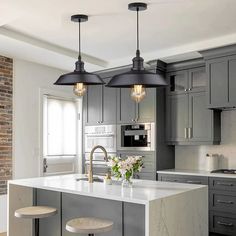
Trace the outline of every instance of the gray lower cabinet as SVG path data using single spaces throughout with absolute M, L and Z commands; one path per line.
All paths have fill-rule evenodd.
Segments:
M 46 218 L 40 219 L 39 226 L 39 236 L 61 236 L 61 227 L 62 229 L 61 222 L 61 218 L 60 214 L 61 210 L 61 196 L 60 192 L 48 191 L 50 190 L 35 189 L 34 193 L 35 195 L 35 205 L 54 207 L 58 210 L 58 214 L 54 216 Z
M 211 144 L 220 144 L 220 112 L 216 111 L 208 110 L 206 106 L 206 92 L 190 92 L 188 93 L 171 96 L 168 96 L 167 101 L 167 128 L 166 126 L 167 134 L 167 141 L 169 144 L 180 145 L 190 145 Z
M 209 229 L 210 235 L 223 235 L 236 236 L 236 179 L 231 178 L 207 177 L 183 175 L 167 174 L 158 174 L 158 181 L 174 182 L 183 183 L 204 184 L 205 185 L 209 184 Z
M 68 221 L 74 218 L 83 217 L 95 217 L 107 219 L 114 221 L 114 226 L 112 231 L 101 234 L 107 236 L 141 236 L 145 235 L 145 206 L 139 204 L 129 203 L 111 200 L 64 193 L 39 189 L 38 188 L 35 192 L 36 205 L 50 206 L 58 209 L 58 213 L 54 216 L 43 219 L 40 219 L 40 223 L 39 236 L 68 236 L 72 235 L 70 232 L 66 231 L 65 226 Z M 87 236 L 87 234 L 78 234 L 81 236 Z
M 139 179 L 156 180 L 156 163 L 155 152 L 147 152 L 129 151 L 118 151 L 118 156 L 122 157 L 120 158 L 125 158 L 128 156 L 142 156 L 144 164 L 143 168 L 141 172 L 134 175 L 134 178 Z
M 216 233 L 220 233 L 220 234 L 233 236 L 236 235 L 236 179 L 231 178 L 209 178 L 209 198 L 210 220 L 210 231 Z
M 126 123 L 147 122 L 153 122 L 155 121 L 156 101 L 156 89 L 154 88 L 147 88 L 146 90 L 147 94 L 143 101 L 139 102 L 141 103 L 136 103 L 131 99 L 130 94 L 130 88 L 121 88 L 118 93 L 117 114 L 118 117 L 116 122 L 124 124 Z
M 158 180 L 160 181 L 169 182 L 186 183 L 191 184 L 208 185 L 208 178 L 206 177 L 197 176 L 181 175 L 163 174 L 158 174 Z

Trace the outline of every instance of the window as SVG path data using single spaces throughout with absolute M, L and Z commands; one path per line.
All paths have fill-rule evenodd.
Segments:
M 46 96 L 44 103 L 44 157 L 51 158 L 49 157 L 64 156 L 76 156 L 77 142 L 77 105 L 76 101 Z

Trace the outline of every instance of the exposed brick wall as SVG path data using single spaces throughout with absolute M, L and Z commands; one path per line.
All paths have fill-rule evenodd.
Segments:
M 13 81 L 12 76 L 13 78 L 13 60 L 2 56 L 0 56 L 0 195 L 7 193 L 7 180 L 11 179 L 12 175 L 12 100 L 13 84 L 12 86 Z

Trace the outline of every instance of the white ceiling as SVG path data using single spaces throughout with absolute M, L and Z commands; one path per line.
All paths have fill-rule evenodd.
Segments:
M 82 47 L 88 70 L 97 70 L 130 64 L 132 58 L 135 54 L 135 13 L 127 10 L 127 4 L 133 1 L 121 0 L 43 0 L 38 1 L 32 0 L 0 0 L 0 52 L 7 55 L 34 61 L 67 70 L 73 69 L 74 63 L 76 57 L 78 24 L 69 21 L 71 15 L 80 13 L 89 15 L 89 21 L 82 25 L 83 39 Z M 236 43 L 236 0 L 148 0 L 148 10 L 141 13 L 141 52 L 145 60 L 162 59 L 167 62 L 191 58 L 200 56 L 195 51 Z

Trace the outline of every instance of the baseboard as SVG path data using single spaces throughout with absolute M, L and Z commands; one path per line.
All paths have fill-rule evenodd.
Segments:
M 0 233 L 0 236 L 7 236 L 7 233 Z

